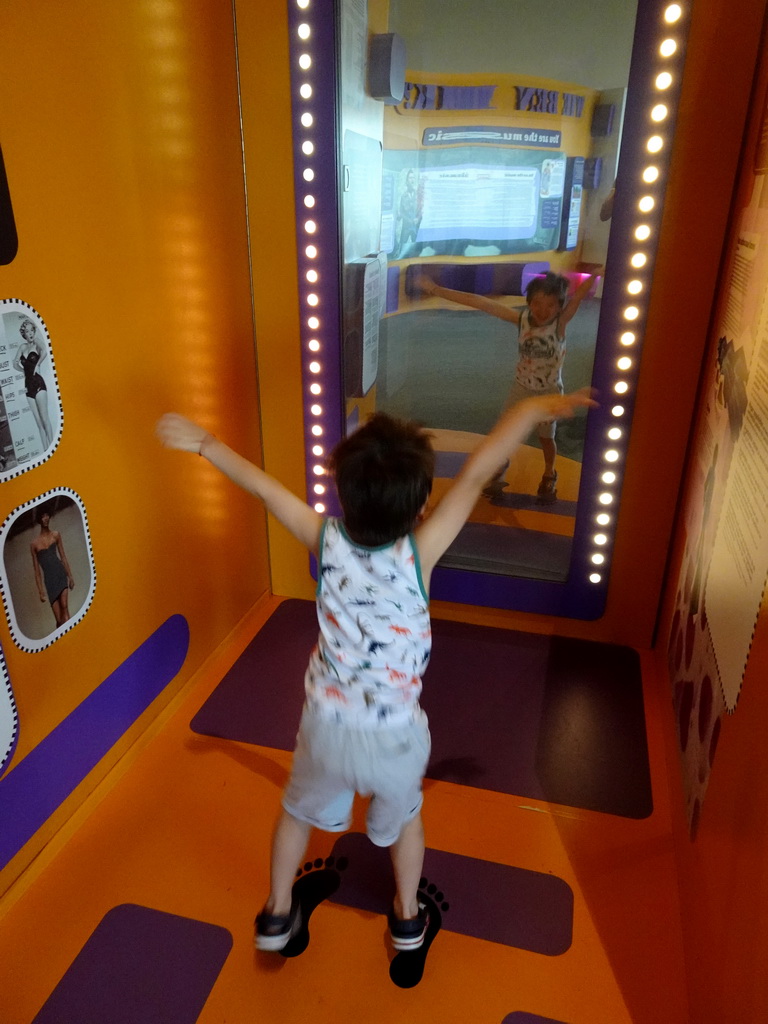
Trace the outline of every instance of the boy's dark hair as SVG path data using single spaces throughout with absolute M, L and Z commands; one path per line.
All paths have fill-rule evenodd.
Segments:
M 544 276 L 532 278 L 526 289 L 526 300 L 529 304 L 531 300 L 538 293 L 555 296 L 558 300 L 561 307 L 565 305 L 569 288 L 569 282 L 564 276 L 548 271 Z
M 375 547 L 390 543 L 412 531 L 419 513 L 431 492 L 435 458 L 429 435 L 416 423 L 396 419 L 384 413 L 376 413 L 361 427 L 335 446 L 329 460 L 329 469 L 333 474 L 347 532 L 352 540 L 364 546 Z

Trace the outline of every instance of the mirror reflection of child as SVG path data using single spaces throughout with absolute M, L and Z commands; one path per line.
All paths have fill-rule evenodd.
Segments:
M 564 276 L 551 272 L 531 280 L 526 290 L 526 306 L 515 308 L 485 296 L 443 287 L 423 273 L 416 277 L 415 286 L 425 295 L 436 296 L 477 309 L 518 325 L 518 358 L 513 385 L 508 398 L 508 406 L 533 395 L 555 395 L 563 393 L 562 368 L 566 352 L 565 329 L 602 270 L 584 278 L 568 298 L 569 281 Z M 537 492 L 537 503 L 550 504 L 557 500 L 556 441 L 556 421 L 548 420 L 538 424 L 537 431 L 544 457 L 544 470 Z M 495 497 L 505 486 L 501 479 L 502 469 L 488 484 L 483 492 L 486 497 Z

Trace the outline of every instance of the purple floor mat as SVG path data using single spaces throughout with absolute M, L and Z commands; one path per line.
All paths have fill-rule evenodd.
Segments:
M 627 647 L 435 620 L 433 654 L 425 679 L 422 703 L 429 716 L 433 742 L 428 778 L 634 818 L 645 818 L 653 810 L 639 658 Z M 191 727 L 197 733 L 280 749 L 293 749 L 303 698 L 303 675 L 317 632 L 314 603 L 290 599 L 281 604 L 192 720 Z
M 425 852 L 423 889 L 442 909 L 442 929 L 449 931 L 550 956 L 561 955 L 572 945 L 573 893 L 567 882 L 555 876 L 429 848 Z M 347 833 L 335 842 L 333 852 L 335 863 L 345 863 L 338 889 L 331 898 L 332 902 L 374 913 L 386 914 L 392 902 L 394 887 L 389 851 L 375 846 L 361 833 Z
M 140 906 L 125 904 L 112 909 L 103 918 L 31 1024 L 195 1024 L 232 946 L 232 937 L 225 928 Z

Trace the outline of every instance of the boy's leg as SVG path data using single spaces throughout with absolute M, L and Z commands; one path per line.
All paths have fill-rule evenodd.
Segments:
M 404 826 L 397 840 L 390 848 L 390 852 L 395 876 L 396 890 L 394 901 L 394 913 L 399 920 L 408 920 L 418 917 L 418 889 L 422 874 L 425 849 L 424 830 L 420 813 Z
M 270 891 L 264 910 L 268 914 L 278 916 L 287 915 L 291 912 L 292 898 L 292 888 L 296 874 L 306 851 L 312 826 L 299 820 L 284 810 L 276 823 L 272 839 Z
M 556 444 L 554 438 L 546 437 L 540 437 L 540 441 L 544 457 L 545 467 L 544 473 L 548 476 L 553 476 L 555 469 L 555 463 L 557 451 Z

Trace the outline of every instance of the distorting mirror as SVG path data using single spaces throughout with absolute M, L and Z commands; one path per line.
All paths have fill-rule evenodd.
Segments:
M 518 360 L 518 320 L 526 307 L 526 291 L 550 271 L 565 279 L 569 293 L 562 381 L 567 391 L 590 384 L 598 391 L 599 409 L 556 426 L 556 486 L 549 485 L 552 441 L 532 435 L 479 505 L 432 577 L 433 598 L 595 619 L 604 607 L 641 343 L 658 235 L 684 45 L 682 5 L 648 1 L 558 2 L 543 8 L 532 0 L 445 4 L 435 0 L 291 0 L 297 226 L 301 285 L 308 489 L 316 508 L 334 510 L 332 492 L 324 478 L 323 459 L 336 440 L 377 408 L 423 422 L 434 436 L 437 455 L 436 498 L 506 404 Z

